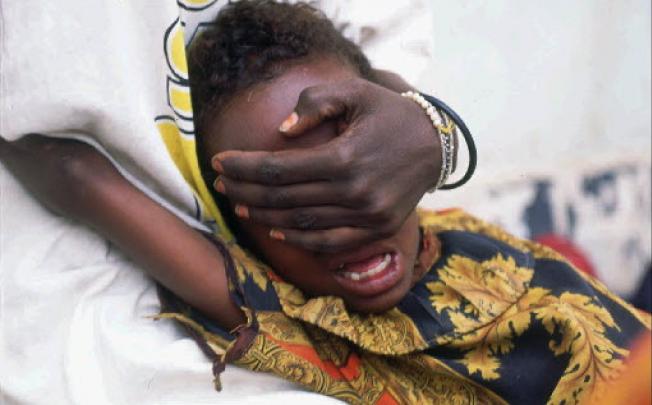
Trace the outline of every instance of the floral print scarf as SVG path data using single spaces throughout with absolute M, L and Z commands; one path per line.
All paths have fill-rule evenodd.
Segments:
M 417 265 L 430 269 L 396 307 L 386 313 L 375 315 L 349 312 L 339 297 L 308 298 L 298 289 L 282 280 L 266 265 L 258 261 L 234 243 L 217 243 L 225 256 L 233 298 L 249 317 L 249 323 L 231 332 L 223 330 L 165 290 L 160 290 L 164 307 L 161 317 L 175 319 L 184 325 L 213 360 L 217 388 L 220 374 L 227 362 L 255 371 L 272 373 L 316 391 L 353 404 L 469 404 L 540 403 L 569 404 L 600 396 L 610 382 L 622 372 L 631 345 L 639 334 L 650 329 L 650 315 L 639 311 L 608 291 L 602 284 L 578 271 L 558 253 L 541 245 L 511 236 L 498 227 L 484 222 L 458 210 L 438 212 L 419 211 L 422 234 L 422 247 Z

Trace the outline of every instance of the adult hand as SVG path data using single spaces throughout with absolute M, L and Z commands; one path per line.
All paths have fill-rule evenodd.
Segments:
M 228 151 L 214 156 L 213 166 L 220 174 L 227 195 L 240 206 L 235 210 L 239 215 L 272 227 L 271 237 L 311 250 L 331 252 L 348 249 L 395 234 L 426 191 L 436 183 L 441 166 L 441 146 L 433 126 L 420 106 L 396 92 L 363 79 L 356 79 L 329 85 L 307 88 L 301 93 L 294 112 L 279 129 L 288 137 L 296 137 L 326 120 L 340 118 L 347 124 L 342 133 L 331 141 L 315 148 L 274 152 L 252 152 Z M 397 91 L 409 88 L 396 76 L 381 71 L 383 85 L 393 83 Z

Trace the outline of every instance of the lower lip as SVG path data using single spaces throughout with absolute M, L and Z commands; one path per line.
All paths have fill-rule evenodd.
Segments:
M 399 282 L 402 276 L 404 271 L 398 263 L 398 254 L 392 253 L 390 262 L 383 271 L 368 278 L 360 280 L 353 280 L 335 272 L 335 278 L 342 288 L 355 295 L 366 297 L 374 296 L 380 294 L 389 290 Z

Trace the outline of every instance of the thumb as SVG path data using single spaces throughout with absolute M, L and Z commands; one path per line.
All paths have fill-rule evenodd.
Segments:
M 340 116 L 348 111 L 347 101 L 344 91 L 337 86 L 330 86 L 317 86 L 304 89 L 301 93 L 294 111 L 284 120 L 279 129 L 280 132 L 289 137 L 296 137 L 317 126 L 326 120 L 332 119 Z

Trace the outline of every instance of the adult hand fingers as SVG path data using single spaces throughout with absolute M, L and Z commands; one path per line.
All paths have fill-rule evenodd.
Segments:
M 357 211 L 346 208 L 334 206 L 329 206 L 311 207 L 282 210 L 266 209 L 245 207 L 241 205 L 236 205 L 235 209 L 236 215 L 254 222 L 268 226 L 277 229 L 320 230 L 346 226 L 357 226 L 361 225 L 362 219 Z
M 282 240 L 293 245 L 309 250 L 327 253 L 330 253 L 352 249 L 379 239 L 375 230 L 367 228 L 342 227 L 326 230 L 304 231 L 290 229 L 275 229 L 270 232 L 270 236 L 278 240 Z
M 313 225 L 308 229 L 297 229 L 293 227 L 273 227 L 270 236 L 301 248 L 314 251 L 331 253 L 351 249 L 394 235 L 405 221 L 405 217 L 397 215 L 397 213 L 382 209 L 382 205 L 378 205 L 376 209 L 366 211 L 342 208 L 342 218 L 340 222 L 335 216 L 340 214 L 334 210 L 327 213 L 322 210 L 323 216 L 317 211 L 307 211 L 309 216 L 317 217 L 317 219 L 309 218 L 305 220 L 304 228 L 308 228 L 308 224 Z M 325 226 L 321 229 L 314 225 L 321 219 L 325 225 L 332 221 L 331 226 Z
M 233 180 L 272 185 L 279 185 L 299 183 L 309 181 L 331 180 L 341 171 L 340 166 L 348 163 L 345 145 L 327 148 L 323 146 L 338 143 L 336 139 L 319 147 L 308 149 L 297 149 L 273 152 L 256 151 L 252 152 L 236 151 L 228 151 L 220 153 L 213 158 L 213 166 L 216 171 Z
M 351 106 L 351 88 L 353 85 L 353 81 L 348 81 L 331 85 L 308 87 L 301 92 L 293 113 L 281 124 L 279 131 L 290 137 L 299 136 L 306 131 L 315 127 L 324 121 L 330 119 L 340 116 L 347 112 Z
M 231 201 L 250 207 L 265 208 L 274 208 L 278 209 L 299 207 L 328 205 L 337 203 L 341 197 L 339 192 L 340 186 L 333 182 L 324 181 L 276 186 L 268 186 L 256 183 L 242 182 L 233 180 L 225 176 L 220 176 L 217 181 L 223 183 L 220 185 L 216 183 L 216 189 L 226 194 Z

